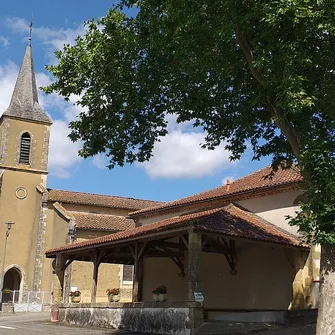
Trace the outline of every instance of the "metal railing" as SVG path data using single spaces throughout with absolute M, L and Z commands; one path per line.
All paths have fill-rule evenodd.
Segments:
M 11 298 L 9 302 L 13 303 L 14 307 L 14 312 L 40 312 L 47 309 L 51 305 L 52 299 L 51 292 L 39 291 L 12 291 Z

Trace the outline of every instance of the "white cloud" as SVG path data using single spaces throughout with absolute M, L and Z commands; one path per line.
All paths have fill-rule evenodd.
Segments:
M 9 44 L 9 40 L 3 36 L 0 36 L 0 45 L 5 46 L 3 47 L 7 48 Z
M 39 27 L 33 27 L 33 39 L 36 39 L 42 42 L 48 46 L 48 48 L 46 51 L 48 57 L 51 61 L 55 61 L 54 55 L 54 51 L 62 49 L 64 45 L 69 44 L 73 45 L 75 43 L 75 39 L 80 35 L 84 35 L 85 29 L 83 25 L 79 25 L 73 29 L 67 28 L 68 29 L 61 28 Z M 26 36 L 28 35 L 30 23 L 23 18 L 15 17 L 5 19 L 5 24 L 12 32 Z
M 59 178 L 69 178 L 69 174 L 68 169 L 72 166 L 79 162 L 81 159 L 78 155 L 78 151 L 81 145 L 79 142 L 73 143 L 67 136 L 69 132 L 68 126 L 66 122 L 61 120 L 55 120 L 51 128 L 50 145 L 49 168 L 50 174 L 55 176 Z
M 224 145 L 221 145 L 213 151 L 201 148 L 200 144 L 204 142 L 205 132 L 185 132 L 177 128 L 161 139 L 161 142 L 157 142 L 154 147 L 153 156 L 149 162 L 142 163 L 136 165 L 145 169 L 146 173 L 152 178 L 169 178 L 173 179 L 180 178 L 199 178 L 204 176 L 213 175 L 219 169 L 228 167 L 229 161 L 229 152 L 224 149 Z
M 94 156 L 92 162 L 93 165 L 100 169 L 105 169 L 108 164 L 106 157 L 102 154 L 97 154 L 99 155 Z
M 17 65 L 12 62 L 7 62 L 6 64 L 2 65 L 0 63 L 0 93 L 1 91 L 0 98 L 0 115 L 8 108 L 9 104 L 13 91 L 17 77 L 17 76 L 19 69 Z

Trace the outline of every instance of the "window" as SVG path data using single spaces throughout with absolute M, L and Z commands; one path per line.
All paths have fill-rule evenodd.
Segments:
M 123 265 L 123 271 L 122 282 L 126 284 L 132 282 L 133 278 L 133 266 L 131 265 Z
M 30 151 L 31 141 L 31 137 L 29 133 L 24 133 L 21 137 L 20 150 L 19 163 L 21 164 L 25 164 L 29 165 L 30 161 Z

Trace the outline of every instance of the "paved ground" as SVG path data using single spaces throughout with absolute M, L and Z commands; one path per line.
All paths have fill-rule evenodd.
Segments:
M 123 332 L 115 330 L 109 330 L 85 328 L 69 327 L 56 323 L 50 323 L 50 313 L 30 313 L 8 314 L 0 314 L 0 334 L 3 335 L 115 335 L 119 334 L 130 335 L 142 335 L 138 333 Z M 253 331 L 248 331 L 244 328 L 242 329 L 234 327 L 234 331 L 226 329 L 226 332 L 222 327 L 220 332 L 215 332 L 211 333 L 216 335 L 233 334 L 239 335 L 243 334 L 272 335 L 315 335 L 315 325 L 310 325 L 306 326 L 300 326 L 283 329 L 278 329 L 270 331 L 259 328 L 245 327 L 248 329 Z
M 306 325 L 304 326 L 298 326 L 277 330 L 261 332 L 255 333 L 258 335 L 315 335 L 316 333 L 316 325 Z
M 82 328 L 63 326 L 59 324 L 50 322 L 50 313 L 21 313 L 17 314 L 0 314 L 0 334 L 3 335 L 107 335 L 126 334 L 130 335 L 133 333 L 98 329 Z

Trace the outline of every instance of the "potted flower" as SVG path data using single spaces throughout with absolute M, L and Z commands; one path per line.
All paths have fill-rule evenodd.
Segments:
M 156 289 L 152 291 L 153 296 L 153 300 L 156 302 L 160 301 L 159 300 L 159 292 L 157 287 Z
M 162 302 L 167 300 L 167 287 L 165 286 L 161 286 L 152 291 L 153 295 L 153 299 L 156 303 L 158 301 Z
M 120 299 L 120 289 L 118 288 L 111 288 L 113 289 L 108 289 L 107 288 L 106 293 L 108 297 L 109 302 L 118 302 Z
M 160 286 L 158 289 L 158 298 L 160 302 L 166 301 L 167 299 L 167 287 L 165 286 Z
M 2 291 L 2 302 L 8 302 L 12 300 L 12 295 L 13 291 L 7 288 L 3 288 Z
M 71 299 L 71 302 L 74 303 L 80 303 L 81 299 L 81 292 L 78 290 L 74 291 L 71 291 L 69 295 Z

